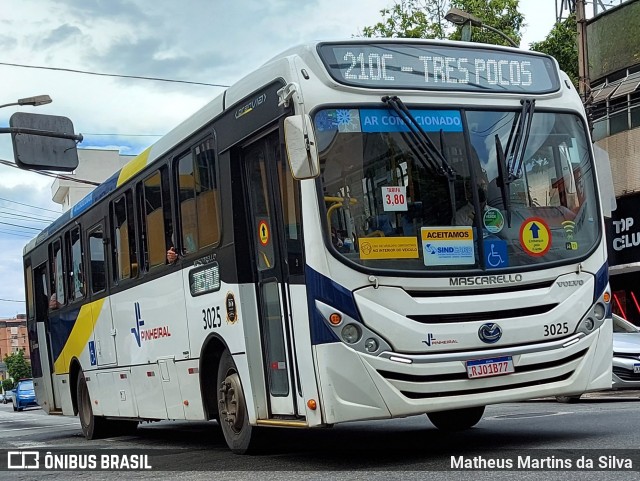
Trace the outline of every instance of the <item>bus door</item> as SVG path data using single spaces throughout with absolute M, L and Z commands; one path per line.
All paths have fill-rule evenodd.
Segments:
M 31 351 L 34 386 L 39 403 L 47 413 L 60 409 L 59 396 L 55 396 L 54 385 L 52 379 L 54 362 L 51 339 L 51 328 L 48 314 L 50 294 L 48 289 L 49 285 L 46 264 L 34 268 L 33 281 L 33 297 L 34 319 L 37 327 L 33 330 L 29 322 L 29 339 Z M 31 285 L 31 279 L 27 279 L 28 284 Z M 31 311 L 28 316 L 31 317 Z
M 297 386 L 298 374 L 292 337 L 292 327 L 290 323 L 290 305 L 288 272 L 285 260 L 286 250 L 284 245 L 285 227 L 283 220 L 283 210 L 278 172 L 282 170 L 283 160 L 280 151 L 279 133 L 275 132 L 254 142 L 243 149 L 242 154 L 245 179 L 245 197 L 249 203 L 250 243 L 252 247 L 257 279 L 257 293 L 263 362 L 265 370 L 265 381 L 271 415 L 298 415 L 297 394 L 299 390 Z

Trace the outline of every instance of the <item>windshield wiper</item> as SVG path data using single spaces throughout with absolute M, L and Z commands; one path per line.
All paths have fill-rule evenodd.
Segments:
M 449 190 L 452 213 L 452 224 L 453 226 L 456 213 L 456 203 L 454 183 L 456 174 L 447 161 L 442 153 L 431 140 L 412 114 L 399 97 L 395 96 L 384 96 L 380 99 L 386 104 L 403 120 L 409 131 L 409 137 L 414 145 L 409 144 L 411 149 L 426 170 L 431 171 L 441 176 L 446 177 L 449 183 Z
M 498 169 L 497 185 L 500 189 L 504 209 L 506 213 L 508 227 L 511 227 L 510 195 L 510 184 L 507 180 L 507 166 L 505 154 L 498 134 L 495 134 L 495 141 Z
M 522 177 L 522 166 L 530 133 L 535 107 L 535 99 L 524 99 L 521 101 L 522 107 L 521 113 L 517 114 L 513 122 L 507 145 L 506 152 L 503 148 L 498 134 L 495 135 L 496 152 L 498 167 L 498 185 L 500 189 L 504 208 L 506 213 L 508 227 L 511 227 L 510 194 L 510 184 Z
M 505 154 L 508 169 L 506 182 L 511 183 L 522 177 L 522 166 L 531 128 L 535 106 L 535 99 L 522 99 L 522 109 L 519 115 L 516 116 L 508 142 Z

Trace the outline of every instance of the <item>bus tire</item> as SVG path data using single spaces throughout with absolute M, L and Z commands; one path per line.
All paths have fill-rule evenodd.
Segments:
M 481 419 L 485 410 L 484 406 L 467 408 L 428 413 L 427 416 L 434 426 L 443 431 L 460 431 L 468 429 L 477 424 Z
M 229 351 L 225 350 L 221 357 L 217 377 L 217 401 L 219 422 L 227 444 L 234 454 L 244 454 L 255 447 L 254 437 L 257 429 L 249 425 L 248 413 L 245 398 L 237 368 Z
M 97 416 L 93 414 L 91 401 L 85 379 L 84 373 L 81 371 L 78 376 L 77 385 L 78 416 L 81 424 L 82 431 L 86 439 L 91 440 L 103 437 L 107 434 L 106 425 L 106 421 L 103 417 Z

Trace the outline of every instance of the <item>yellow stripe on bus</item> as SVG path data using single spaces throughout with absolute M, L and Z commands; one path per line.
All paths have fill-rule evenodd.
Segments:
M 82 352 L 85 348 L 92 335 L 95 325 L 103 306 L 105 300 L 104 298 L 82 306 L 71 332 L 60 354 L 54 364 L 54 374 L 67 374 L 69 371 L 69 364 L 74 357 L 79 359 Z
M 152 147 L 149 147 L 133 159 L 126 164 L 121 170 L 117 182 L 117 186 L 120 186 L 132 177 L 146 166 L 150 151 Z

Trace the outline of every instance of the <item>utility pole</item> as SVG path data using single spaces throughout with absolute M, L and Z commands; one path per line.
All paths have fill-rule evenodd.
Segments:
M 579 81 L 579 93 L 584 103 L 586 103 L 590 90 L 590 84 L 588 58 L 587 45 L 586 20 L 585 8 L 586 0 L 576 0 L 576 11 L 577 33 Z

